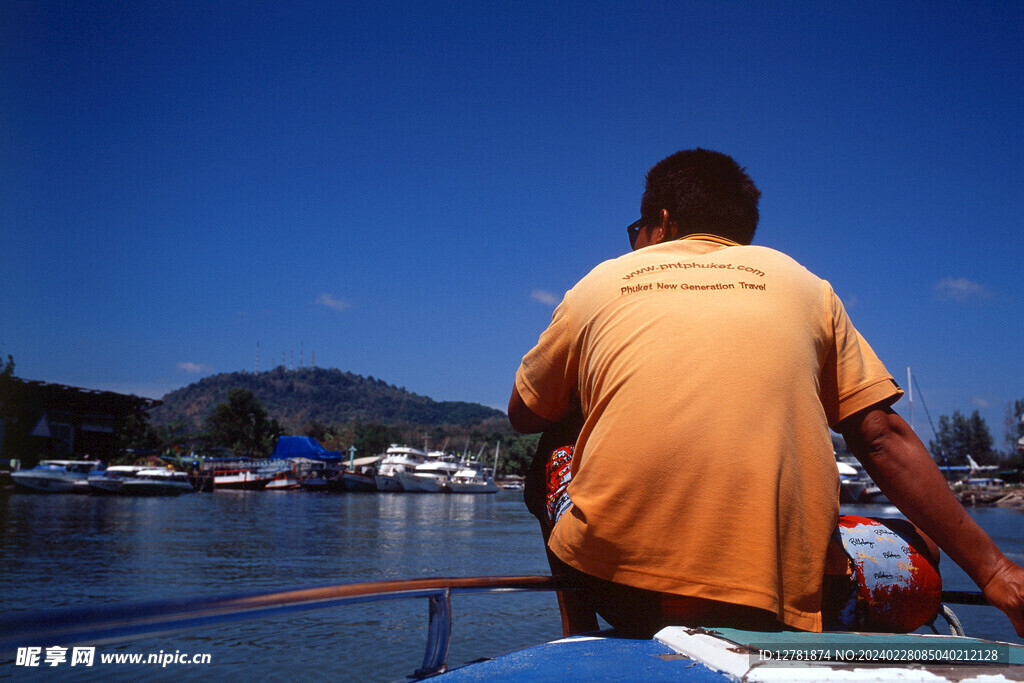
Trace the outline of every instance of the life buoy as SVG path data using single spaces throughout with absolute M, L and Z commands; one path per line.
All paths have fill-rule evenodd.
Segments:
M 908 521 L 900 519 L 884 519 L 842 515 L 834 532 L 825 585 L 824 606 L 825 628 L 829 630 L 853 630 L 896 633 L 913 631 L 933 620 L 941 608 L 942 582 L 938 567 L 938 548 Z M 844 566 L 834 561 L 837 544 L 847 561 Z

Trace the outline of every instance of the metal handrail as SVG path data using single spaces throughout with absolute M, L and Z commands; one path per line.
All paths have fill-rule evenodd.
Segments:
M 451 596 L 455 594 L 480 594 L 510 592 L 563 590 L 567 588 L 561 578 L 549 576 L 499 576 L 484 577 L 425 578 L 344 584 L 280 591 L 65 609 L 11 615 L 0 618 L 0 653 L 45 642 L 66 645 L 129 640 L 143 636 L 211 625 L 234 620 L 266 617 L 271 615 L 329 608 L 343 605 L 396 599 L 429 598 L 428 640 L 422 666 L 414 675 L 424 677 L 445 671 L 451 633 Z
M 572 590 L 562 576 L 493 576 L 478 577 L 424 578 L 343 584 L 279 591 L 64 609 L 0 616 L 0 654 L 25 646 L 37 646 L 42 642 L 66 645 L 130 640 L 144 636 L 212 625 L 229 621 L 265 617 L 278 614 L 324 609 L 345 605 L 397 599 L 424 598 L 429 599 L 429 621 L 423 665 L 413 674 L 418 678 L 444 672 L 451 636 L 451 596 L 457 594 L 475 594 Z M 980 593 L 963 591 L 942 591 L 942 602 L 957 604 L 989 604 Z

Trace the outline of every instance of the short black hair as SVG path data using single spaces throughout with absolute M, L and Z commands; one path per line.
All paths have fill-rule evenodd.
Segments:
M 761 194 L 744 168 L 729 156 L 718 152 L 698 148 L 676 152 L 659 162 L 647 173 L 646 184 L 641 203 L 641 217 L 643 226 L 660 222 L 660 211 L 667 208 L 670 218 L 680 230 L 679 236 L 697 233 L 709 233 L 725 237 L 741 244 L 751 244 L 759 220 L 758 203 Z

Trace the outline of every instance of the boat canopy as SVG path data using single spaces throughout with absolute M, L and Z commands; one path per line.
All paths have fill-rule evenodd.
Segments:
M 304 458 L 313 460 L 326 461 L 333 461 L 342 459 L 342 454 L 337 451 L 327 451 L 315 438 L 300 436 L 280 436 L 276 444 L 272 459 Z

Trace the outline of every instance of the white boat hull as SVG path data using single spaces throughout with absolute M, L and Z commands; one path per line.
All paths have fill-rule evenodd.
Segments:
M 499 490 L 497 486 L 493 481 L 473 482 L 461 482 L 451 481 L 447 483 L 448 491 L 452 493 L 469 493 L 473 494 L 486 493 L 495 493 Z
M 267 483 L 265 487 L 268 490 L 289 490 L 301 488 L 300 482 L 295 477 L 288 477 L 286 478 L 276 478 Z
M 24 492 L 43 493 L 87 493 L 89 489 L 88 478 L 95 470 L 96 463 L 92 461 L 74 461 L 55 460 L 41 462 L 34 468 L 12 472 L 11 476 L 16 489 Z
M 249 471 L 241 471 L 214 475 L 214 484 L 215 488 L 228 489 L 234 489 L 257 490 L 265 488 L 272 478 L 271 476 Z
M 31 470 L 17 471 L 12 473 L 12 478 L 16 489 L 28 492 L 55 493 L 71 493 L 75 487 L 75 479 L 58 476 L 50 476 L 42 474 L 31 475 Z
M 372 475 L 350 472 L 344 472 L 342 475 L 342 482 L 345 491 L 362 492 L 371 492 L 376 490 L 375 477 Z
M 424 475 L 415 473 L 403 472 L 398 472 L 397 476 L 403 488 L 407 492 L 440 493 L 444 493 L 444 480 L 433 475 Z
M 399 492 L 403 491 L 401 483 L 396 476 L 392 475 L 376 474 L 378 475 L 374 475 L 374 482 L 377 490 L 384 492 Z

